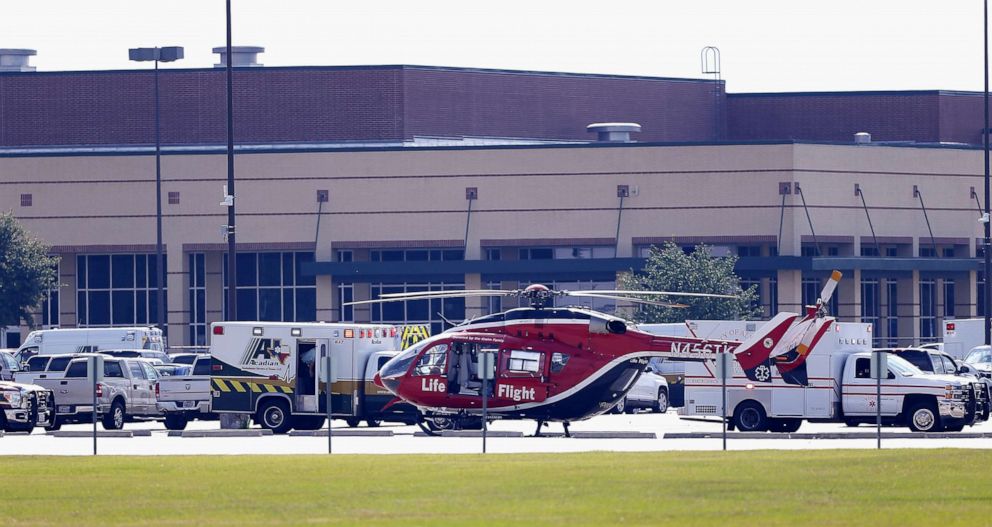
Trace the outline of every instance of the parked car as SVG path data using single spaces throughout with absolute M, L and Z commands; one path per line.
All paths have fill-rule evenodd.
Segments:
M 626 395 L 613 409 L 613 413 L 632 413 L 637 409 L 649 409 L 654 412 L 666 413 L 669 407 L 669 388 L 666 378 L 661 374 L 660 365 L 652 360 L 647 368 L 638 378 Z
M 962 378 L 974 383 L 976 390 L 976 395 L 975 399 L 977 407 L 976 411 L 980 420 L 988 420 L 992 411 L 992 379 L 982 378 L 971 370 L 969 366 L 960 363 L 948 354 L 932 348 L 926 348 L 922 346 L 918 348 L 894 348 L 885 350 L 906 360 L 921 370 L 926 373 L 941 375 L 950 375 Z M 984 382 L 974 382 L 980 380 Z
M 992 347 L 983 345 L 973 348 L 966 357 L 964 362 L 968 366 L 973 369 L 976 374 L 984 378 L 992 378 Z
M 215 414 L 210 414 L 211 392 L 211 357 L 207 355 L 201 355 L 192 366 L 177 366 L 184 369 L 186 373 L 163 377 L 155 386 L 155 394 L 158 409 L 165 415 L 165 427 L 170 430 L 184 430 L 189 420 L 215 418 Z
M 107 357 L 104 361 L 103 377 L 97 385 L 97 413 L 105 429 L 121 429 L 130 417 L 161 418 L 155 399 L 155 385 L 159 377 L 149 360 L 140 359 Z M 87 375 L 89 357 L 73 358 L 61 378 L 38 379 L 38 385 L 53 390 L 57 421 L 51 427 L 56 430 L 62 423 L 87 421 L 93 410 L 93 391 L 92 382 Z
M 0 351 L 0 381 L 12 381 L 14 377 L 14 374 L 20 371 L 21 367 L 14 357 L 13 353 L 8 351 Z
M 209 354 L 187 353 L 178 353 L 169 355 L 169 363 L 176 364 L 192 365 L 198 357 L 209 357 Z
M 35 426 L 42 426 L 49 427 L 54 419 L 53 392 L 37 385 L 0 381 L 0 430 L 9 432 L 18 431 L 31 432 Z
M 28 360 L 24 367 L 14 377 L 15 382 L 30 384 L 35 383 L 40 379 L 50 379 L 62 377 L 69 363 L 72 359 L 90 356 L 92 354 L 67 353 L 69 354 L 41 355 L 35 356 Z

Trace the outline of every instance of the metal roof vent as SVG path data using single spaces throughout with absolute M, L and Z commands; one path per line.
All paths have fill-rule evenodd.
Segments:
M 36 50 L 30 49 L 0 49 L 0 72 L 33 72 L 37 69 L 29 64 L 30 57 L 37 54 Z
M 854 144 L 870 144 L 872 140 L 871 138 L 871 134 L 866 132 L 859 132 L 854 134 Z
M 593 132 L 598 134 L 597 141 L 602 142 L 634 142 L 629 135 L 633 132 L 641 133 L 641 125 L 637 123 L 609 122 L 605 123 L 594 123 L 587 126 L 587 132 Z
M 251 46 L 232 46 L 232 54 L 233 58 L 232 67 L 260 67 L 264 65 L 257 62 L 257 56 L 265 51 L 265 47 Z M 219 55 L 219 63 L 214 65 L 215 68 L 223 68 L 227 66 L 227 51 L 226 46 L 212 48 L 212 52 Z

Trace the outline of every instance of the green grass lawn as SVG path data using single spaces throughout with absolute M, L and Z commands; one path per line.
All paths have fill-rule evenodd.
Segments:
M 806 451 L 611 453 L 507 455 L 389 455 L 170 457 L 0 457 L 0 525 L 299 525 L 310 524 L 373 525 L 377 524 L 448 525 L 725 525 L 992 525 L 992 451 L 936 450 L 842 451 Z

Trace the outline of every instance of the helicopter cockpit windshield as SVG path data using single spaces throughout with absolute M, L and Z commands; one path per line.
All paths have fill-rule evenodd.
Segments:
M 409 369 L 411 363 L 428 344 L 438 339 L 432 338 L 423 340 L 412 346 L 387 362 L 379 372 L 382 378 L 406 374 Z

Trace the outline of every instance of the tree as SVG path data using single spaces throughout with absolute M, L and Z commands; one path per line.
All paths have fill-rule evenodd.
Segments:
M 38 307 L 48 292 L 58 284 L 57 267 L 59 259 L 48 255 L 49 247 L 29 234 L 11 213 L 0 213 L 0 325 L 17 325 L 22 319 L 33 327 L 33 321 L 30 312 Z
M 643 272 L 623 274 L 618 281 L 618 289 L 726 294 L 733 295 L 734 299 L 699 297 L 644 297 L 650 299 L 688 305 L 688 309 L 646 305 L 639 305 L 633 316 L 634 321 L 640 323 L 654 323 L 681 322 L 692 319 L 705 320 L 740 320 L 753 319 L 761 316 L 756 285 L 743 290 L 740 277 L 734 273 L 737 256 L 715 257 L 708 246 L 698 244 L 689 255 L 679 246 L 669 241 L 662 248 L 652 247 Z

